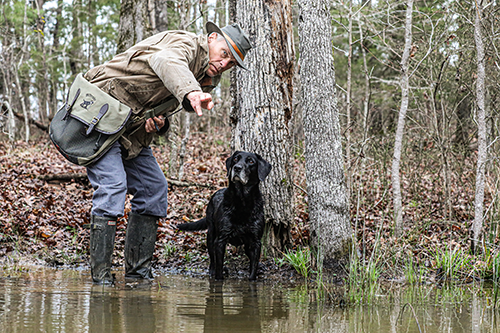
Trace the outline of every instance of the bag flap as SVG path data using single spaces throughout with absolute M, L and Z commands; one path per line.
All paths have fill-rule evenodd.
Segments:
M 93 129 L 106 134 L 113 134 L 119 131 L 125 124 L 129 118 L 131 113 L 131 108 L 123 104 L 106 93 L 96 86 L 92 84 L 84 78 L 82 74 L 78 74 L 73 83 L 68 94 L 67 103 L 71 103 L 76 98 L 70 111 L 70 116 L 79 120 L 88 125 Z

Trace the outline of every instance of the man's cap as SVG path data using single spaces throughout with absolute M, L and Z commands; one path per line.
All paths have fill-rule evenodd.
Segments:
M 237 62 L 237 65 L 244 69 L 248 69 L 244 65 L 244 59 L 247 53 L 252 47 L 248 38 L 239 25 L 235 23 L 227 26 L 221 29 L 215 24 L 212 22 L 207 22 L 206 27 L 208 35 L 214 32 L 219 34 L 224 37 L 231 52 Z

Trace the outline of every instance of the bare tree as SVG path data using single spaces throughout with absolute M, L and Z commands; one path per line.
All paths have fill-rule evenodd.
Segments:
M 400 82 L 401 90 L 401 103 L 395 139 L 393 160 L 392 163 L 391 176 L 393 191 L 394 216 L 395 222 L 395 234 L 397 238 L 402 232 L 402 223 L 403 219 L 400 171 L 401 154 L 406 115 L 409 103 L 409 65 L 410 53 L 412 42 L 412 28 L 413 6 L 413 0 L 408 0 L 407 3 L 405 27 L 405 44 L 401 61 L 401 78 Z
M 83 68 L 84 58 L 82 47 L 83 41 L 83 27 L 81 18 L 83 11 L 82 0 L 75 0 L 73 3 L 72 33 L 71 46 L 69 53 L 70 53 L 70 67 L 72 75 L 75 76 L 78 74 L 83 72 Z
M 482 32 L 482 16 L 483 12 L 482 1 L 476 1 L 476 11 L 474 29 L 474 38 L 476 46 L 477 69 L 476 92 L 476 115 L 478 126 L 478 150 L 476 176 L 475 203 L 475 216 L 473 224 L 473 250 L 477 251 L 481 236 L 483 224 L 483 220 L 485 183 L 485 169 L 487 158 L 486 109 L 485 111 L 485 53 Z
M 299 10 L 299 20 L 300 56 L 299 62 L 301 86 L 301 96 L 303 111 L 303 122 L 305 137 L 306 176 L 312 245 L 315 249 L 320 267 L 324 266 L 328 267 L 347 260 L 351 243 L 352 232 L 349 215 L 349 201 L 344 176 L 339 113 L 336 96 L 335 85 L 335 73 L 331 43 L 332 33 L 331 29 L 330 2 L 325 0 L 299 0 L 298 4 Z
M 168 172 L 170 177 L 179 179 L 180 181 L 184 176 L 184 161 L 186 154 L 186 147 L 190 136 L 191 118 L 191 114 L 186 112 L 174 114 L 170 119 L 170 129 L 168 133 L 168 141 L 170 148 L 170 154 Z M 179 23 L 176 29 L 183 30 L 187 30 L 192 16 L 194 22 L 196 19 L 196 11 L 189 0 L 179 0 L 178 5 Z
M 267 250 L 269 255 L 276 255 L 291 244 L 290 231 L 293 219 L 292 156 L 289 129 L 289 123 L 292 113 L 292 83 L 294 71 L 294 54 L 291 4 L 289 0 L 282 1 L 274 0 L 264 2 L 257 0 L 240 0 L 235 3 L 235 20 L 249 34 L 253 47 L 245 61 L 248 65 L 249 71 L 237 69 L 233 95 L 235 103 L 231 115 L 232 129 L 232 149 L 237 150 L 244 150 L 257 153 L 272 163 L 273 169 L 262 186 L 265 202 L 266 220 L 268 228 Z
M 36 77 L 36 85 L 38 104 L 38 112 L 39 118 L 42 123 L 47 123 L 49 94 L 48 87 L 48 67 L 46 59 L 45 38 L 44 32 L 45 20 L 42 8 L 45 0 L 36 0 L 34 2 L 37 14 L 38 15 L 36 23 L 37 39 L 38 43 L 37 47 L 39 51 L 38 63 Z

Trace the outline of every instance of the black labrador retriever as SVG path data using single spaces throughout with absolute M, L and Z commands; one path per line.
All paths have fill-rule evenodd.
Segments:
M 208 229 L 207 238 L 207 244 L 210 260 L 209 274 L 217 280 L 223 280 L 223 267 L 225 251 L 227 243 L 237 246 L 244 245 L 245 252 L 250 261 L 249 280 L 256 280 L 257 270 L 261 252 L 261 239 L 263 235 L 265 221 L 263 207 L 264 202 L 258 184 L 265 179 L 271 170 L 271 165 L 258 154 L 237 151 L 226 160 L 227 174 L 229 182 L 229 186 L 216 192 L 211 198 L 206 210 L 206 217 L 196 222 L 180 224 L 176 228 L 187 231 L 194 231 Z

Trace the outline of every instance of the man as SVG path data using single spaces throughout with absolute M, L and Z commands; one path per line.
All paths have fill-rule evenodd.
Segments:
M 170 98 L 176 98 L 175 104 L 167 111 L 172 111 L 181 103 L 186 110 L 202 115 L 202 108 L 210 109 L 214 106 L 210 92 L 219 82 L 221 74 L 235 65 L 245 68 L 243 61 L 251 47 L 248 38 L 236 23 L 221 29 L 209 21 L 206 25 L 208 35 L 197 35 L 184 31 L 168 31 L 157 34 L 141 42 L 115 57 L 110 61 L 87 72 L 84 77 L 110 95 L 131 108 L 135 116 L 141 116 L 148 110 L 160 105 Z M 162 115 L 145 120 L 135 122 L 101 159 L 87 168 L 87 175 L 94 189 L 90 239 L 90 259 L 92 276 L 94 283 L 112 283 L 114 278 L 110 271 L 117 217 L 123 216 L 126 194 L 131 193 L 132 197 L 125 243 L 125 277 L 152 279 L 151 262 L 155 246 L 158 219 L 167 215 L 167 181 L 149 147 L 154 133 L 163 134 L 168 128 L 168 122 Z

